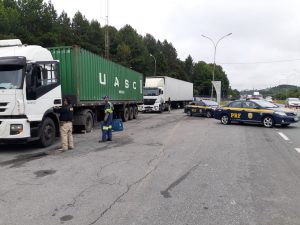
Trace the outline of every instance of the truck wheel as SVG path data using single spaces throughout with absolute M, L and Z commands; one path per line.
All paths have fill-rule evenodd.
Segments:
M 56 136 L 56 132 L 55 125 L 52 119 L 48 117 L 47 117 L 43 120 L 41 128 L 41 134 L 39 142 L 39 145 L 42 147 L 46 147 L 52 145 L 54 141 Z
M 132 120 L 133 119 L 134 111 L 133 113 L 133 108 L 131 105 L 129 108 L 129 118 L 127 119 Z
M 274 121 L 272 117 L 270 116 L 265 116 L 263 119 L 263 124 L 265 127 L 270 128 L 274 126 Z
M 191 110 L 188 110 L 187 113 L 188 116 L 192 116 L 192 114 Z
M 123 111 L 122 119 L 124 123 L 125 122 L 128 121 L 129 115 L 129 111 L 127 107 L 125 107 Z
M 221 117 L 221 123 L 225 125 L 230 124 L 230 122 L 231 122 L 229 117 L 227 116 L 229 115 L 223 114 Z
M 87 133 L 91 132 L 91 131 L 93 127 L 93 117 L 90 111 L 86 111 L 85 116 L 84 114 L 85 122 L 85 126 L 84 128 Z
M 138 115 L 138 109 L 135 105 L 133 108 L 133 119 L 137 119 Z

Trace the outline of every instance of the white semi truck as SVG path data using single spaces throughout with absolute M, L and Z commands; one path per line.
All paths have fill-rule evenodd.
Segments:
M 0 40 L 0 143 L 17 143 L 22 142 L 37 141 L 44 147 L 51 145 L 55 140 L 59 133 L 59 122 L 58 115 L 54 113 L 53 108 L 62 104 L 62 97 L 69 97 L 72 101 L 74 112 L 74 119 L 73 124 L 74 128 L 90 132 L 95 122 L 103 120 L 104 115 L 104 105 L 102 96 L 109 95 L 111 101 L 114 105 L 114 118 L 121 118 L 125 121 L 136 118 L 138 110 L 137 106 L 142 103 L 143 98 L 142 87 L 143 75 L 87 51 L 77 46 L 69 46 L 47 49 L 40 46 L 32 45 L 23 45 L 19 39 L 11 40 Z
M 140 107 L 140 111 L 145 112 L 162 112 L 166 110 L 170 110 L 170 108 L 179 108 L 177 107 L 183 108 L 187 104 L 193 99 L 193 83 L 188 82 L 181 80 L 165 76 L 157 76 L 153 77 L 147 77 L 145 81 L 143 103 Z
M 58 74 L 58 62 L 53 59 L 51 53 L 46 49 L 39 46 L 30 46 L 22 45 L 21 40 L 16 39 L 12 40 L 1 40 L 0 43 L 0 141 L 16 143 L 31 140 L 39 140 L 43 146 L 47 146 L 53 143 L 55 132 L 55 128 L 54 124 L 57 120 L 57 116 L 53 112 L 53 107 L 61 105 L 61 89 Z

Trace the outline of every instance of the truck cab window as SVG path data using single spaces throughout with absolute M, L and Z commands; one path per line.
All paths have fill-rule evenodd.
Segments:
M 0 89 L 17 89 L 21 88 L 23 79 L 23 68 L 19 66 L 1 66 L 0 69 Z
M 49 62 L 38 62 L 40 63 L 32 64 L 33 68 L 31 72 L 30 78 L 30 82 L 27 91 L 27 99 L 30 100 L 34 100 L 40 97 L 59 85 L 59 75 L 58 68 L 56 64 L 57 63 Z M 29 66 L 28 69 L 30 68 Z

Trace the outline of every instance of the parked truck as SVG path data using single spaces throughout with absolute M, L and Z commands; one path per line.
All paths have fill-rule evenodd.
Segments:
M 170 108 L 179 108 L 177 107 L 183 108 L 187 104 L 193 99 L 193 83 L 188 82 L 181 80 L 165 76 L 156 76 L 154 77 L 147 77 L 145 81 L 144 92 L 143 103 L 140 107 L 140 111 L 145 112 L 162 112 L 166 110 L 170 110 Z
M 60 47 L 47 49 L 40 46 L 30 45 L 22 45 L 21 40 L 16 39 L 12 40 L 4 40 L 0 41 L 0 142 L 19 142 L 38 141 L 42 147 L 48 146 L 52 144 L 59 133 L 59 120 L 57 115 L 53 111 L 53 107 L 61 106 L 63 97 L 68 97 L 72 100 L 74 111 L 74 128 L 90 132 L 97 121 L 101 121 L 104 116 L 104 106 L 102 97 L 107 94 L 114 105 L 114 118 L 121 118 L 125 121 L 133 119 L 137 117 L 138 110 L 137 105 L 142 103 L 143 97 L 143 88 L 142 90 L 143 75 L 139 73 L 112 62 L 77 46 L 67 47 Z

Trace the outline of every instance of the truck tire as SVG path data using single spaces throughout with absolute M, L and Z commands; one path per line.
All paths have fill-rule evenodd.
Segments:
M 134 111 L 133 112 L 133 108 L 131 105 L 129 108 L 129 115 L 128 119 L 131 120 L 133 119 Z
M 133 119 L 137 119 L 138 115 L 138 109 L 135 105 L 133 108 Z
M 192 114 L 191 110 L 187 110 L 187 114 L 188 116 L 192 116 L 194 114 Z
M 84 122 L 85 126 L 84 124 L 84 129 L 87 133 L 91 132 L 94 124 L 93 121 L 93 117 L 90 111 L 85 111 L 84 116 L 85 120 Z
M 128 120 L 129 116 L 129 111 L 127 107 L 124 107 L 123 114 L 122 113 L 122 118 L 123 122 L 129 121 Z
M 46 147 L 52 145 L 55 140 L 56 134 L 56 130 L 54 122 L 51 118 L 47 117 L 42 121 L 41 129 L 41 133 L 39 141 L 39 145 L 42 147 Z

